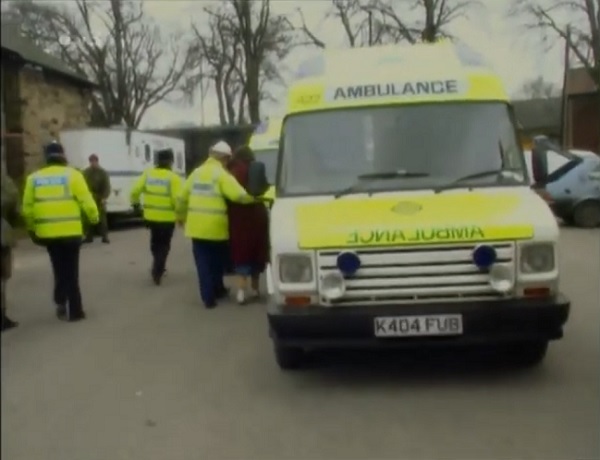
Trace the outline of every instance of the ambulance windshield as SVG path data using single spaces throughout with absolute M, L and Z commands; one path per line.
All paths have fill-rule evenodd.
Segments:
M 343 109 L 295 115 L 288 118 L 283 129 L 284 135 L 282 165 L 279 187 L 283 195 L 333 194 L 356 183 L 358 176 L 381 171 L 418 171 L 424 173 L 415 177 L 398 177 L 391 180 L 368 180 L 357 192 L 434 188 L 465 176 L 487 170 L 506 169 L 517 171 L 512 181 L 499 183 L 496 176 L 486 176 L 466 182 L 465 186 L 513 185 L 526 183 L 526 166 L 508 106 L 501 102 L 467 103 L 462 102 Z
M 263 150 L 255 150 L 254 154 L 256 161 L 262 162 L 265 166 L 267 177 L 270 184 L 274 184 L 276 175 L 278 153 L 278 149 L 267 149 Z

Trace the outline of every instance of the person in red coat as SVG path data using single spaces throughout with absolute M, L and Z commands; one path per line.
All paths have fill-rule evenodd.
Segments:
M 228 202 L 228 209 L 231 261 L 236 278 L 236 298 L 239 304 L 244 304 L 247 299 L 249 289 L 252 297 L 257 298 L 259 294 L 259 284 L 260 276 L 264 271 L 269 259 L 269 218 L 268 211 L 263 202 L 244 205 Z M 228 169 L 243 187 L 247 189 L 249 165 L 254 161 L 254 155 L 250 147 L 245 145 L 239 148 L 234 154 Z

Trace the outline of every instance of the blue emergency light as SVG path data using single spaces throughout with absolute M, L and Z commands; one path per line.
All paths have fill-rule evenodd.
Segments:
M 487 245 L 479 245 L 472 251 L 472 258 L 474 263 L 478 268 L 483 270 L 488 269 L 497 261 L 497 252 L 495 248 L 491 246 Z
M 339 254 L 337 258 L 337 266 L 341 273 L 345 276 L 352 276 L 360 269 L 361 265 L 361 261 L 357 254 L 353 252 L 346 251 Z

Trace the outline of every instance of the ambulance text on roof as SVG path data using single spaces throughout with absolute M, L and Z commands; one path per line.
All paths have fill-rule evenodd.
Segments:
M 421 81 L 397 83 L 372 84 L 341 87 L 336 87 L 333 100 L 346 99 L 354 99 L 395 96 L 411 96 L 430 95 L 455 94 L 459 92 L 458 80 L 433 80 L 431 81 Z

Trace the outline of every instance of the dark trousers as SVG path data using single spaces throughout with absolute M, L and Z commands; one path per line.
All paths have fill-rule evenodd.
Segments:
M 95 199 L 99 214 L 99 221 L 97 225 L 92 225 L 86 217 L 84 218 L 85 222 L 86 232 L 86 238 L 88 241 L 93 239 L 96 233 L 100 235 L 104 239 L 108 239 L 108 223 L 105 206 L 101 200 L 96 200 Z
M 47 240 L 46 245 L 51 261 L 54 277 L 54 292 L 53 299 L 56 305 L 61 306 L 67 306 L 67 312 L 70 317 L 75 317 L 83 313 L 82 301 L 79 283 L 79 263 L 81 242 L 80 238 L 60 238 L 62 239 Z
M 152 274 L 160 276 L 165 272 L 167 259 L 170 251 L 171 243 L 175 228 L 175 223 L 155 222 L 146 221 L 146 225 L 150 231 L 150 248 L 153 259 L 152 270 Z
M 7 302 L 7 296 L 6 292 L 8 279 L 10 279 L 12 274 L 12 248 L 8 246 L 1 246 L 1 279 L 2 283 L 1 292 L 1 312 L 3 321 L 6 314 Z
M 224 241 L 215 241 L 196 239 L 192 240 L 194 258 L 200 287 L 200 295 L 205 305 L 209 306 L 215 304 L 217 299 L 226 292 L 223 280 L 225 265 L 227 254 L 227 243 Z

